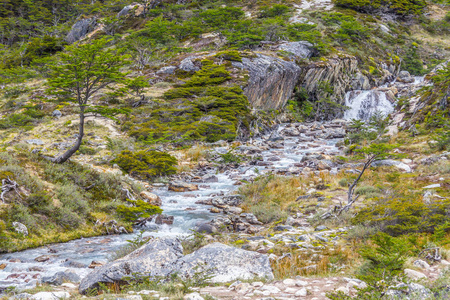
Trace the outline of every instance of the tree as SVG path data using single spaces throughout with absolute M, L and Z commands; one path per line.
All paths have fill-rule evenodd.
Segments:
M 121 55 L 121 52 L 107 47 L 109 39 L 94 40 L 88 44 L 78 44 L 67 47 L 65 52 L 60 54 L 58 63 L 52 66 L 50 77 L 48 81 L 49 91 L 56 94 L 68 96 L 74 102 L 79 105 L 79 118 L 80 120 L 78 136 L 74 146 L 58 157 L 51 159 L 56 163 L 63 163 L 69 159 L 80 147 L 84 134 L 84 130 L 85 112 L 93 95 L 117 82 L 121 82 L 124 78 L 126 74 L 119 69 L 127 62 L 127 57 Z
M 347 204 L 343 207 L 341 203 L 341 207 L 337 210 L 338 214 L 339 214 L 350 209 L 352 205 L 356 202 L 360 195 L 353 196 L 355 191 L 358 183 L 362 177 L 364 173 L 371 165 L 375 160 L 384 158 L 390 154 L 390 151 L 396 147 L 396 145 L 392 145 L 381 143 L 378 144 L 374 143 L 369 146 L 360 148 L 355 150 L 355 152 L 359 153 L 364 156 L 365 160 L 363 167 L 358 176 L 354 181 L 349 187 L 347 195 Z

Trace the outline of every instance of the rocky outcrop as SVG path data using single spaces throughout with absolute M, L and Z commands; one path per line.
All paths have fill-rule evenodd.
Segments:
M 215 283 L 224 282 L 228 282 L 239 279 L 245 279 L 262 278 L 273 279 L 273 276 L 268 256 L 260 253 L 239 249 L 219 243 L 212 243 L 190 254 L 185 256 L 178 261 L 175 269 L 182 278 L 190 278 L 201 270 L 205 276 L 210 277 L 209 281 Z
M 98 288 L 99 283 L 125 283 L 124 277 L 129 277 L 135 274 L 142 274 L 151 278 L 162 277 L 168 278 L 172 274 L 176 274 L 181 278 L 191 278 L 196 274 L 203 274 L 205 280 L 212 282 L 227 282 L 239 279 L 246 279 L 261 278 L 274 279 L 268 256 L 260 253 L 244 250 L 217 243 L 210 244 L 184 257 L 181 242 L 177 239 L 163 238 L 151 240 L 145 245 L 126 256 L 96 269 L 86 276 L 80 283 L 79 292 L 85 295 L 89 290 Z
M 81 39 L 94 30 L 97 24 L 97 22 L 96 18 L 87 18 L 89 19 L 84 19 L 76 22 L 72 27 L 65 39 L 67 43 L 71 44 Z
M 292 59 L 297 60 L 304 59 L 308 59 L 312 57 L 317 52 L 314 48 L 313 44 L 310 43 L 305 41 L 300 41 L 296 42 L 290 42 L 284 43 L 279 45 L 277 49 L 281 51 L 287 52 L 287 56 Z
M 95 270 L 86 276 L 81 282 L 79 288 L 80 293 L 84 294 L 90 290 L 98 287 L 99 283 L 108 283 L 121 282 L 124 277 L 130 276 L 135 273 L 144 274 L 151 277 L 164 277 L 170 274 L 173 270 L 173 266 L 179 258 L 183 257 L 183 249 L 181 243 L 178 239 L 164 238 L 166 239 L 154 239 L 135 251 L 122 258 L 95 269 Z
M 244 94 L 248 97 L 249 101 L 253 107 L 264 110 L 275 109 L 283 107 L 292 95 L 295 86 L 298 81 L 301 71 L 300 67 L 293 62 L 287 61 L 277 58 L 261 54 L 257 54 L 252 58 L 243 58 L 241 62 L 233 62 L 233 66 L 247 70 L 249 74 L 249 80 L 247 84 L 244 88 Z
M 145 9 L 144 5 L 140 4 L 132 4 L 124 7 L 117 15 L 118 18 L 124 17 L 128 15 L 133 15 L 136 17 L 142 16 L 144 13 Z
M 328 83 L 333 88 L 333 92 L 329 96 L 338 103 L 343 104 L 343 100 L 346 92 L 349 90 L 351 82 L 357 70 L 357 59 L 352 56 L 344 56 L 342 55 L 330 58 L 326 61 L 318 63 L 314 63 L 303 67 L 300 77 L 299 86 L 305 88 L 310 97 L 314 99 L 319 99 L 324 93 L 323 89 L 320 85 L 324 83 Z

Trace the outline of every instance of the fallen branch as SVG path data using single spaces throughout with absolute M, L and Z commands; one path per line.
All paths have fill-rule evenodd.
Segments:
M 12 190 L 14 190 L 20 198 L 22 198 L 18 190 L 18 186 L 17 182 L 10 179 L 9 176 L 7 178 L 2 180 L 2 184 L 0 198 L 1 198 L 3 203 L 5 203 L 5 199 L 4 197 L 6 193 Z

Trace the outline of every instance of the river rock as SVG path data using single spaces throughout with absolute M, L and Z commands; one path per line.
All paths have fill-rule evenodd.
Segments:
M 284 43 L 278 46 L 278 50 L 288 52 L 288 57 L 295 60 L 303 59 L 307 59 L 311 57 L 317 52 L 314 48 L 313 44 L 310 43 L 305 41 L 300 41 L 296 42 L 290 42 Z
M 217 198 L 212 199 L 211 203 L 215 206 L 220 208 L 224 208 L 226 206 L 239 206 L 243 201 L 243 199 L 241 195 L 231 195 L 229 196 L 228 196 Z
M 155 219 L 155 223 L 159 225 L 163 224 L 172 225 L 174 221 L 174 216 L 170 216 L 165 214 L 158 214 Z
M 70 294 L 68 292 L 62 291 L 53 291 L 51 292 L 40 292 L 31 296 L 29 299 L 36 300 L 55 300 L 66 299 L 70 298 Z
M 81 279 L 80 276 L 75 273 L 68 271 L 64 271 L 66 272 L 58 272 L 52 276 L 47 277 L 43 277 L 41 281 L 44 283 L 46 283 L 54 285 L 60 285 L 66 282 L 78 283 Z
M 203 224 L 198 225 L 196 229 L 197 232 L 202 233 L 210 234 L 215 233 L 217 232 L 217 228 L 214 226 L 210 224 L 206 223 L 201 223 Z
M 197 184 L 190 184 L 185 182 L 179 181 L 173 181 L 169 183 L 168 190 L 176 192 L 180 192 L 195 191 L 199 189 Z
M 97 22 L 96 18 L 86 18 L 88 19 L 84 19 L 80 20 L 74 24 L 65 39 L 68 44 L 71 44 L 81 39 L 94 30 L 97 24 Z
M 14 222 L 12 223 L 14 230 L 18 233 L 20 233 L 26 236 L 28 235 L 28 231 L 27 227 L 23 224 L 19 222 Z
M 191 278 L 196 273 L 201 272 L 210 278 L 209 281 L 213 283 L 220 283 L 234 281 L 240 279 L 266 278 L 269 280 L 274 278 L 271 268 L 268 256 L 260 253 L 239 249 L 219 243 L 212 243 L 180 259 L 174 269 L 179 274 L 181 278 Z
M 43 255 L 36 257 L 34 260 L 38 262 L 44 262 L 50 260 L 50 256 L 46 255 Z
M 250 224 L 255 225 L 263 225 L 263 223 L 258 220 L 254 214 L 250 213 L 243 213 L 239 216 L 243 219 Z
M 101 261 L 97 261 L 93 260 L 88 267 L 89 268 L 94 269 L 102 266 L 106 264 L 105 262 Z
M 413 83 L 415 81 L 414 77 L 412 77 L 408 71 L 402 70 L 404 71 L 400 71 L 398 76 L 397 81 L 404 83 Z
M 205 183 L 215 183 L 219 181 L 217 176 L 213 175 L 207 175 L 202 178 L 202 182 Z
M 156 196 L 158 195 L 146 191 L 142 191 L 140 194 L 140 196 L 150 204 L 153 205 L 157 206 L 161 206 L 162 205 L 162 201 L 159 196 Z
M 244 92 L 252 106 L 263 110 L 276 109 L 283 107 L 290 98 L 292 94 L 302 69 L 293 62 L 292 62 L 269 56 L 260 54 L 256 54 L 251 58 L 242 58 L 242 62 L 232 62 L 233 66 L 238 68 L 247 70 L 249 74 L 248 85 L 244 88 Z
M 152 239 L 143 246 L 124 257 L 109 263 L 101 267 L 97 268 L 86 276 L 81 282 L 79 288 L 79 292 L 83 294 L 87 293 L 90 289 L 94 289 L 98 287 L 99 283 L 107 283 L 118 282 L 124 277 L 129 276 L 135 273 L 145 274 L 151 278 L 162 277 L 166 277 L 174 270 L 173 266 L 177 260 L 183 256 L 183 249 L 181 243 L 178 239 L 168 238 L 162 238 L 158 239 Z

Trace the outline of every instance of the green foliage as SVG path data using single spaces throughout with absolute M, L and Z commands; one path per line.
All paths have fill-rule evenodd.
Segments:
M 402 68 L 410 72 L 411 74 L 416 75 L 422 75 L 427 71 L 423 69 L 423 62 L 421 61 L 417 50 L 418 46 L 417 44 L 413 43 L 408 49 L 403 58 L 403 61 Z
M 150 86 L 147 79 L 146 78 L 142 76 L 138 76 L 128 81 L 126 85 L 126 88 L 130 89 L 133 93 L 134 95 L 139 96 L 143 93 L 144 90 Z
M 279 4 L 274 4 L 276 5 L 269 6 L 265 6 L 260 9 L 259 17 L 262 18 L 272 18 L 284 15 L 288 13 L 290 9 L 289 8 L 288 6 Z
M 124 150 L 111 162 L 119 164 L 117 165 L 121 168 L 132 176 L 136 176 L 142 178 L 154 178 L 158 176 L 170 175 L 176 173 L 175 165 L 177 164 L 177 160 L 175 158 L 168 154 L 156 151 L 142 151 L 132 152 L 128 150 Z
M 411 233 L 420 233 L 424 232 L 433 233 L 436 227 L 446 223 L 446 216 L 447 212 L 450 207 L 450 201 L 445 199 L 425 201 L 418 197 L 416 197 L 412 196 L 401 196 L 382 198 L 376 198 L 370 206 L 361 210 L 352 221 L 356 224 L 363 224 L 367 226 L 375 226 L 384 232 L 396 236 Z
M 136 220 L 139 218 L 147 218 L 154 214 L 158 214 L 162 213 L 162 209 L 157 206 L 152 205 L 144 201 L 140 200 L 131 200 L 127 199 L 130 205 L 131 206 L 123 205 L 118 205 L 117 210 L 118 214 L 122 216 L 126 220 L 131 222 Z
M 212 142 L 220 140 L 234 140 L 237 130 L 247 129 L 249 125 L 250 115 L 248 99 L 243 94 L 242 89 L 237 86 L 221 86 L 231 79 L 230 75 L 224 65 L 217 65 L 208 60 L 204 60 L 202 69 L 186 80 L 184 84 L 166 92 L 164 96 L 168 103 L 164 106 L 150 111 L 150 120 L 146 117 L 146 122 L 139 124 L 126 123 L 124 127 L 130 126 L 130 135 L 148 143 L 165 142 L 177 142 L 201 140 Z
M 0 119 L 0 129 L 6 129 L 22 127 L 25 129 L 32 129 L 28 126 L 40 121 L 39 120 L 43 118 L 45 114 L 41 111 L 37 110 L 33 108 L 28 108 L 21 113 L 16 113 L 8 115 L 5 119 Z
M 363 121 L 355 119 L 351 120 L 345 140 L 346 144 L 352 145 L 353 144 L 360 144 L 366 141 L 372 141 L 376 139 L 385 132 L 389 121 L 389 117 L 380 112 L 376 112 L 370 119 L 367 123 Z
M 422 13 L 426 6 L 426 2 L 422 0 L 334 0 L 334 3 L 338 6 L 345 8 L 350 8 L 360 12 L 367 13 L 371 13 L 379 11 L 389 12 L 395 14 L 402 16 L 411 15 L 418 15 Z

